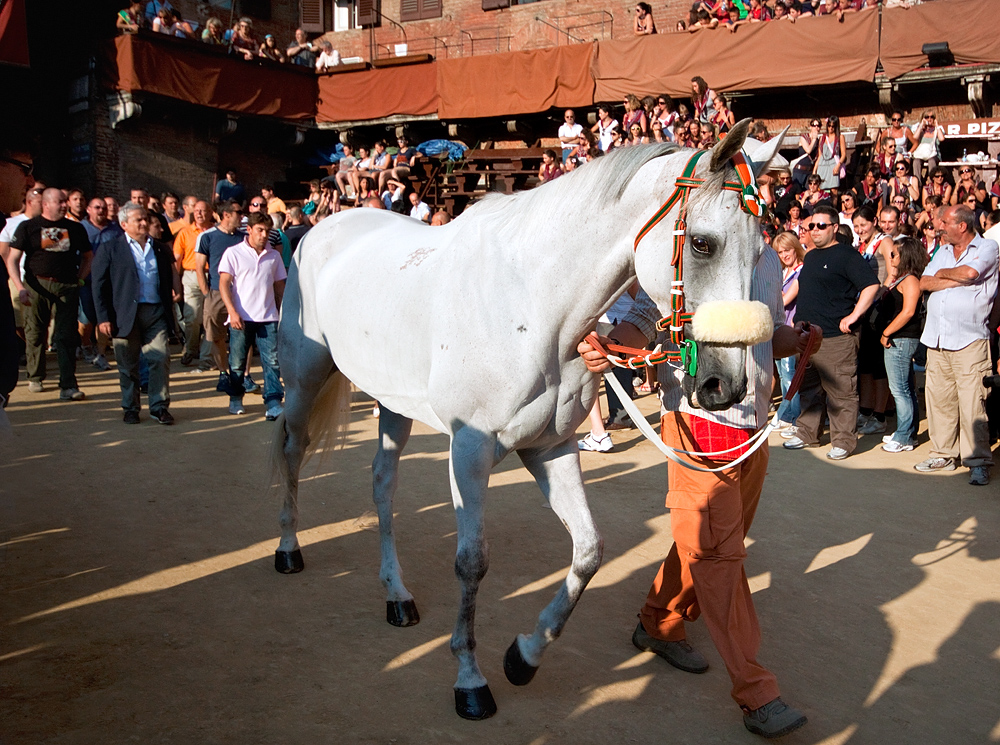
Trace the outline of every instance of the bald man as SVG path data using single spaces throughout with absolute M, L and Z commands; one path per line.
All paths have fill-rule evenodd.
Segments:
M 45 351 L 49 323 L 54 314 L 55 325 L 53 341 L 56 347 L 60 376 L 60 400 L 77 402 L 86 396 L 79 390 L 75 373 L 75 354 L 79 341 L 77 322 L 79 303 L 79 289 L 82 279 L 89 274 L 93 252 L 86 231 L 81 225 L 66 218 L 67 200 L 61 189 L 49 188 L 42 193 L 42 215 L 20 223 L 14 234 L 8 259 L 8 266 L 17 265 L 22 255 L 26 256 L 24 283 L 12 276 L 20 301 L 24 307 L 27 365 L 30 392 L 41 393 L 46 375 Z

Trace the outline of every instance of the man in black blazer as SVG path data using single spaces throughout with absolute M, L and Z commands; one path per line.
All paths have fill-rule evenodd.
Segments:
M 99 330 L 112 338 L 119 373 L 125 424 L 138 424 L 140 407 L 139 356 L 143 353 L 149 366 L 148 402 L 151 416 L 161 424 L 171 424 L 175 421 L 169 410 L 169 363 L 168 335 L 173 322 L 173 302 L 180 297 L 181 285 L 175 269 L 173 253 L 169 247 L 149 237 L 149 217 L 147 209 L 131 201 L 122 207 L 117 215 L 125 234 L 116 236 L 100 247 L 92 265 L 92 287 Z

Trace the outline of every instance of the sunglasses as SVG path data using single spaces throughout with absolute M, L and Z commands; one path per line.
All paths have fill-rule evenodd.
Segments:
M 818 223 L 810 222 L 807 227 L 810 231 L 815 230 L 824 230 L 832 226 L 832 223 Z
M 898 172 L 905 172 L 906 170 L 906 168 L 902 166 L 895 168 L 895 171 Z
M 0 156 L 0 162 L 8 163 L 19 167 L 24 173 L 27 176 L 33 174 L 33 164 L 27 163 L 21 160 Z
M 891 122 L 896 123 L 901 123 L 903 119 L 899 118 L 895 118 L 895 117 L 891 119 Z
M 960 174 L 969 174 L 973 173 L 972 169 L 965 168 L 960 170 Z
M 250 206 L 255 207 L 260 207 L 264 206 L 264 202 L 252 202 L 251 201 Z
M 820 123 L 821 122 L 815 121 L 813 122 L 811 122 L 810 125 L 812 127 L 817 127 L 821 126 Z

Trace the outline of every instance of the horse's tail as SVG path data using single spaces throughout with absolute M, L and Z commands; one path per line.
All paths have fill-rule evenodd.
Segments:
M 335 369 L 327 378 L 313 402 L 306 427 L 306 443 L 300 467 L 316 452 L 326 455 L 335 448 L 344 447 L 351 414 L 350 407 L 352 388 L 351 380 Z M 272 484 L 290 485 L 290 475 L 285 454 L 285 445 L 289 435 L 286 425 L 286 416 L 283 412 L 276 420 L 275 432 L 270 450 L 270 469 L 272 476 Z

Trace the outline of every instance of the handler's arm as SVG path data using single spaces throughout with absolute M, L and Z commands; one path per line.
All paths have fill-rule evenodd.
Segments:
M 620 322 L 611 332 L 609 336 L 598 336 L 602 344 L 614 343 L 612 339 L 624 346 L 643 348 L 648 342 L 646 336 L 640 329 L 628 322 Z M 611 365 L 604 356 L 599 353 L 585 338 L 578 346 L 578 352 L 583 358 L 588 370 L 595 373 L 600 373 L 610 369 Z
M 233 275 L 224 272 L 220 272 L 220 292 L 229 315 L 230 327 L 240 330 L 244 328 L 243 321 L 236 308 L 233 300 L 232 289 Z
M 796 355 L 804 352 L 809 338 L 811 327 L 821 332 L 814 352 L 818 349 L 822 339 L 822 333 L 818 326 L 814 325 L 810 326 L 800 321 L 793 326 L 781 325 L 775 328 L 772 340 L 773 357 L 777 359 Z

